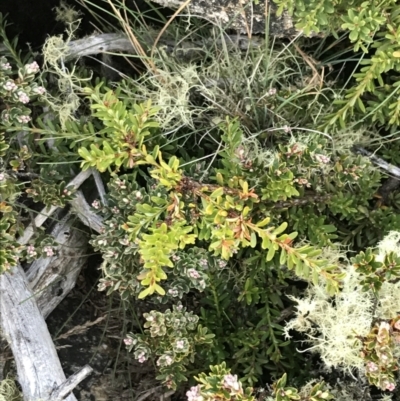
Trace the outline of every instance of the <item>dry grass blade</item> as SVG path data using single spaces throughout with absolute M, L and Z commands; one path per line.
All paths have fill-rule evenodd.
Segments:
M 295 43 L 293 43 L 294 46 L 297 51 L 302 57 L 307 64 L 309 65 L 312 70 L 314 74 L 312 78 L 309 83 L 309 85 L 313 85 L 316 80 L 319 84 L 320 89 L 322 88 L 324 75 L 324 68 L 322 68 L 322 73 L 320 74 L 316 68 L 315 66 L 317 63 L 314 59 L 301 50 L 299 46 Z
M 142 61 L 150 71 L 157 75 L 157 69 L 154 63 L 151 58 L 149 58 L 133 32 L 127 20 L 123 18 L 119 10 L 114 5 L 112 0 L 107 0 L 111 7 L 121 24 L 125 32 L 137 54 L 142 57 Z
M 99 323 L 104 320 L 107 316 L 102 316 L 93 321 L 94 322 L 89 321 L 85 323 L 82 325 L 78 325 L 74 327 L 65 333 L 57 337 L 55 340 L 65 339 L 73 335 L 76 335 L 81 334 L 88 330 L 91 327 Z
M 154 52 L 159 41 L 161 37 L 168 27 L 180 12 L 189 4 L 191 0 L 186 0 L 176 11 L 162 29 L 155 40 L 154 44 L 153 44 L 150 56 L 151 59 L 153 59 Z

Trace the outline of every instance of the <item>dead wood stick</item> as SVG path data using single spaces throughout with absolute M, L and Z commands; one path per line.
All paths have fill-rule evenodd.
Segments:
M 103 204 L 103 205 L 107 205 L 106 195 L 106 191 L 102 180 L 100 174 L 97 170 L 93 169 L 92 173 L 94 178 L 97 189 L 100 199 Z
M 33 235 L 35 227 L 39 227 L 43 225 L 47 218 L 53 214 L 58 208 L 58 206 L 52 206 L 49 208 L 44 208 L 37 216 L 34 221 L 34 224 L 30 224 L 25 230 L 23 235 L 18 240 L 19 243 L 23 245 L 27 244 Z M 89 169 L 81 172 L 72 180 L 71 180 L 67 187 L 71 187 L 76 190 L 93 172 Z
M 96 214 L 92 211 L 83 194 L 81 191 L 77 191 L 74 198 L 70 203 L 72 207 L 73 211 L 82 222 L 84 224 L 96 232 L 101 233 L 104 227 L 103 220 L 100 216 Z
M 400 168 L 393 165 L 376 156 L 371 152 L 359 146 L 354 146 L 353 149 L 354 152 L 367 157 L 371 160 L 371 162 L 379 167 L 384 170 L 391 175 L 395 177 L 400 178 Z
M 42 313 L 38 306 L 22 267 L 19 264 L 0 276 L 0 325 L 5 338 L 10 344 L 16 363 L 19 383 L 26 401 L 53 401 L 48 397 L 55 386 L 59 386 L 66 381 L 63 370 Z M 44 210 L 42 215 L 37 216 L 35 223 L 28 226 L 23 235 L 18 241 L 22 244 L 26 244 L 32 236 L 34 231 L 34 226 L 41 226 L 44 222 L 58 207 L 51 207 L 50 210 Z M 77 175 L 68 185 L 76 189 L 93 173 L 90 169 Z M 77 401 L 72 393 L 65 399 L 69 401 Z M 43 279 L 38 280 L 35 274 L 36 282 L 43 284 Z M 48 280 L 45 269 L 43 276 Z M 72 282 L 77 275 L 73 274 Z M 52 310 L 47 308 L 47 314 Z
M 59 304 L 75 286 L 78 277 L 88 258 L 88 237 L 87 233 L 72 227 L 76 216 L 69 215 L 66 220 L 58 223 L 52 233 L 58 245 L 53 255 L 48 257 L 42 257 L 34 261 L 30 266 L 26 274 L 27 279 L 34 294 L 38 307 L 45 319 Z
M 54 390 L 51 394 L 49 401 L 61 401 L 76 388 L 78 384 L 91 374 L 93 370 L 89 365 L 85 365 L 81 370 L 77 372 L 72 375 L 63 383 Z
M 69 42 L 68 45 L 69 51 L 66 60 L 103 53 L 112 53 L 119 52 L 123 53 L 136 54 L 136 52 L 128 37 L 122 34 L 100 34 Z M 181 54 L 188 58 L 192 55 L 200 54 L 204 54 L 204 49 L 209 48 L 214 42 L 217 46 L 222 44 L 222 40 L 194 41 L 177 42 L 167 39 L 160 39 L 159 47 L 163 47 L 167 54 Z M 237 35 L 225 35 L 225 41 L 228 46 L 234 46 L 240 49 L 245 50 L 251 47 L 259 47 L 263 45 L 263 41 L 258 38 L 250 39 L 246 37 Z M 150 34 L 144 40 L 149 48 L 152 46 L 157 35 Z
M 16 364 L 18 375 L 18 380 L 22 390 L 25 401 L 47 401 L 52 390 L 66 380 L 62 367 L 45 321 L 39 309 L 31 291 L 23 270 L 21 266 L 17 265 L 10 270 L 0 275 L 0 323 L 4 336 L 10 344 Z M 66 401 L 76 401 L 75 395 L 67 396 Z

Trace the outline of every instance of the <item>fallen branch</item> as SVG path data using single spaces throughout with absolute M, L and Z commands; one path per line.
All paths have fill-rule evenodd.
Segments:
M 96 232 L 101 233 L 104 227 L 103 223 L 103 219 L 92 211 L 83 194 L 81 191 L 77 191 L 74 198 L 70 203 L 72 207 L 74 213 L 82 222 L 84 224 Z
M 47 327 L 44 316 L 48 315 L 75 284 L 76 278 L 85 260 L 84 255 L 86 251 L 76 259 L 77 247 L 83 249 L 88 245 L 78 234 L 76 239 L 67 229 L 70 225 L 70 219 L 66 221 L 60 222 L 53 231 L 58 242 L 62 245 L 60 252 L 65 252 L 64 257 L 44 258 L 32 264 L 31 269 L 28 273 L 32 281 L 32 286 L 39 290 L 39 294 L 33 294 L 22 267 L 19 264 L 0 276 L 0 292 L 1 296 L 0 311 L 0 325 L 5 338 L 10 344 L 16 364 L 19 382 L 25 401 L 58 401 L 63 398 L 54 398 L 49 396 L 56 385 L 59 391 L 54 397 L 61 395 L 65 397 L 78 383 L 75 379 L 70 382 L 68 386 L 62 386 L 66 379 L 54 345 Z M 42 211 L 19 239 L 19 243 L 24 244 L 28 243 L 34 232 L 34 228 L 42 225 L 46 219 L 56 211 L 59 207 L 52 207 Z M 68 185 L 76 189 L 93 173 L 90 169 L 77 175 Z M 56 279 L 61 281 L 56 294 L 51 293 Z M 64 399 L 68 401 L 77 401 L 72 393 Z M 36 297 L 41 304 L 41 312 L 36 301 Z M 76 248 L 67 248 L 73 244 Z
M 23 245 L 27 244 L 33 235 L 36 227 L 42 226 L 45 221 L 60 207 L 57 206 L 51 206 L 50 208 L 46 207 L 38 214 L 34 221 L 34 224 L 30 224 L 25 230 L 23 235 L 18 240 L 19 243 Z M 88 169 L 88 170 L 80 172 L 73 180 L 71 180 L 67 187 L 71 187 L 75 189 L 79 188 L 82 183 L 92 174 L 92 170 Z
M 0 322 L 3 333 L 6 339 L 10 344 L 15 360 L 18 374 L 18 380 L 22 390 L 25 401 L 50 401 L 49 396 L 54 387 L 64 383 L 66 379 L 54 345 L 50 335 L 45 321 L 38 307 L 21 266 L 17 265 L 7 272 L 0 275 L 0 291 L 1 295 L 0 310 Z M 71 394 L 64 400 L 69 401 L 76 401 L 75 396 Z
M 81 370 L 76 373 L 72 375 L 62 384 L 55 389 L 51 394 L 49 401 L 60 401 L 64 400 L 67 395 L 71 393 L 74 388 L 82 381 L 92 373 L 93 369 L 88 365 L 85 365 Z
M 26 273 L 26 277 L 36 300 L 39 309 L 45 319 L 59 304 L 75 286 L 77 278 L 87 261 L 88 255 L 88 235 L 80 230 L 71 227 L 75 219 L 74 216 L 68 215 L 65 220 L 57 224 L 51 233 L 59 245 L 54 255 L 49 257 L 41 257 L 33 262 Z
M 93 169 L 92 173 L 95 181 L 96 186 L 100 199 L 103 204 L 103 205 L 107 205 L 106 194 L 105 188 L 99 172 L 97 170 Z
M 94 35 L 70 42 L 68 44 L 69 51 L 66 60 L 72 59 L 104 53 L 112 53 L 119 52 L 123 53 L 136 54 L 136 51 L 127 37 L 121 34 L 101 34 L 99 35 Z M 200 55 L 204 55 L 207 50 L 212 46 L 222 46 L 222 39 L 210 39 L 206 41 L 183 41 L 178 43 L 168 39 L 162 38 L 157 46 L 170 55 L 174 54 L 178 57 L 184 57 L 187 59 L 191 59 Z M 259 47 L 263 45 L 263 41 L 258 38 L 247 39 L 247 37 L 236 35 L 225 35 L 225 43 L 229 46 L 237 47 L 242 50 L 246 50 L 250 47 Z M 151 48 L 157 35 L 149 35 L 144 39 L 146 47 Z
M 367 157 L 369 158 L 371 162 L 387 172 L 391 175 L 400 178 L 400 168 L 388 163 L 382 159 L 376 156 L 371 152 L 359 146 L 354 146 L 353 148 L 353 152 Z

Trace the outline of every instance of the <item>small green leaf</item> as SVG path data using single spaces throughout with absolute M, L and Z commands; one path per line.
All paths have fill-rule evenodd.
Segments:
M 271 245 L 268 252 L 266 259 L 267 262 L 272 260 L 274 257 L 275 253 L 275 249 L 273 244 L 271 244 Z
M 257 238 L 255 232 L 252 232 L 251 235 L 250 245 L 252 248 L 256 248 L 255 247 L 257 243 Z
M 152 294 L 153 292 L 151 288 L 149 287 L 145 289 L 139 293 L 138 297 L 139 299 L 143 299 L 147 296 Z

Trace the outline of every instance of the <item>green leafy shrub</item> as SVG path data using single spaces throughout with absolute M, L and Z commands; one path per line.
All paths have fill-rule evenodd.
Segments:
M 180 305 L 174 306 L 172 311 L 169 309 L 163 313 L 156 311 L 152 311 L 144 315 L 146 322 L 144 325 L 145 331 L 143 334 L 129 334 L 124 341 L 130 350 L 135 349 L 134 354 L 136 358 L 141 363 L 154 356 L 157 356 L 156 364 L 159 368 L 161 374 L 156 378 L 161 380 L 170 388 L 176 388 L 177 384 L 182 381 L 186 381 L 188 377 L 183 373 L 187 370 L 185 365 L 194 362 L 195 356 L 201 350 L 203 354 L 206 347 L 212 346 L 212 340 L 215 334 L 207 333 L 207 328 L 201 326 L 198 322 L 199 318 L 191 312 L 186 312 L 184 306 Z
M 349 2 L 342 0 L 334 2 L 323 0 L 304 1 L 300 0 L 273 0 L 278 6 L 278 16 L 285 10 L 295 19 L 296 27 L 307 35 L 313 32 L 322 32 L 327 35 L 332 34 L 338 37 L 338 33 L 345 32 L 354 46 L 355 53 L 361 49 L 366 55 L 358 59 L 361 66 L 360 70 L 353 74 L 354 82 L 346 91 L 344 98 L 335 100 L 336 109 L 327 120 L 330 125 L 338 121 L 343 127 L 352 121 L 354 115 L 363 121 L 368 117 L 371 122 L 376 122 L 394 132 L 400 123 L 400 104 L 397 95 L 399 84 L 394 75 L 399 72 L 400 49 L 399 44 L 400 32 L 398 28 L 400 20 L 398 2 L 394 0 L 379 2 L 358 0 Z
M 209 401 L 217 399 L 221 400 L 250 401 L 254 401 L 254 397 L 252 394 L 252 388 L 243 388 L 242 384 L 238 379 L 237 375 L 232 375 L 224 362 L 216 366 L 210 366 L 210 374 L 201 373 L 196 379 L 199 384 L 196 386 L 191 388 L 186 394 L 189 401 Z
M 91 241 L 104 256 L 103 274 L 99 288 L 108 292 L 119 291 L 125 300 L 132 296 L 154 304 L 170 303 L 199 291 L 205 295 L 199 298 L 200 308 L 197 313 L 201 323 L 215 335 L 212 350 L 202 357 L 210 363 L 226 361 L 241 372 L 245 381 L 255 384 L 265 368 L 280 372 L 279 366 L 293 367 L 297 362 L 293 359 L 291 343 L 283 339 L 284 327 L 280 322 L 287 303 L 282 290 L 293 291 L 286 281 L 296 275 L 333 294 L 341 288 L 345 279 L 341 265 L 342 253 L 328 251 L 322 247 L 335 247 L 336 227 L 325 222 L 333 216 L 354 224 L 360 224 L 360 211 L 370 214 L 368 201 L 375 192 L 381 176 L 367 160 L 344 151 L 328 152 L 326 137 L 308 135 L 282 143 L 269 153 L 262 154 L 254 142 L 247 140 L 237 121 L 227 119 L 219 128 L 224 146 L 219 158 L 210 169 L 206 183 L 196 179 L 196 169 L 180 167 L 182 162 L 173 155 L 165 162 L 156 143 L 151 144 L 151 154 L 143 145 L 129 173 L 117 176 L 112 166 L 107 207 L 96 200 L 92 206 L 105 217 L 105 231 Z M 165 348 L 149 347 L 149 333 L 137 339 L 133 333 L 131 341 L 137 341 L 136 358 L 152 354 L 163 355 Z M 315 243 L 294 245 L 295 233 L 283 234 L 288 225 L 284 218 Z M 185 378 L 184 370 L 177 373 L 160 373 L 163 381 L 174 385 Z M 95 165 L 100 165 L 108 157 L 99 155 Z M 144 111 L 132 107 L 127 113 L 140 113 Z M 304 213 L 310 213 L 309 224 L 304 221 Z M 313 209 L 308 205 L 316 201 L 319 206 Z M 111 141 L 116 139 L 106 135 L 102 140 Z
M 316 130 L 332 111 L 331 100 L 338 97 L 339 88 L 319 88 L 302 57 L 292 55 L 290 46 L 267 47 L 244 52 L 225 48 L 199 62 L 180 67 L 166 56 L 158 77 L 146 75 L 136 82 L 130 79 L 110 85 L 88 82 L 81 94 L 82 106 L 80 110 L 73 82 L 84 82 L 76 71 L 66 77 L 54 58 L 55 74 L 73 93 L 76 116 L 68 118 L 48 99 L 55 115 L 50 121 L 42 116 L 21 126 L 17 113 L 29 113 L 22 93 L 12 94 L 11 76 L 5 59 L 3 79 L 9 108 L 20 107 L 0 137 L 0 151 L 4 158 L 0 178 L 2 226 L 7 234 L 0 239 L 6 251 L 0 254 L 3 271 L 16 262 L 15 254 L 29 262 L 40 256 L 53 256 L 57 246 L 39 230 L 27 246 L 19 248 L 14 235 L 25 227 L 16 218 L 25 211 L 19 200 L 21 194 L 33 202 L 64 207 L 74 194 L 64 184 L 78 169 L 96 168 L 109 185 L 105 203 L 95 199 L 91 207 L 103 217 L 104 229 L 90 241 L 103 258 L 99 289 L 119 293 L 127 309 L 146 311 L 123 341 L 141 365 L 152 360 L 158 381 L 181 392 L 186 381 L 199 383 L 186 394 L 191 401 L 215 399 L 253 401 L 257 395 L 250 386 L 279 378 L 265 400 L 320 401 L 334 397 L 329 385 L 309 379 L 313 357 L 296 352 L 297 339 L 309 341 L 326 366 L 349 372 L 355 369 L 381 390 L 394 390 L 398 351 L 398 262 L 396 235 L 388 235 L 391 251 L 378 253 L 370 249 L 391 230 L 400 230 L 400 221 L 394 200 L 389 206 L 375 201 L 383 176 L 365 157 L 355 155 L 349 150 L 356 140 L 372 140 L 371 130 L 333 129 L 329 134 Z M 367 12 L 351 13 L 338 24 L 335 12 L 343 3 L 312 2 L 304 6 L 298 1 L 284 4 L 306 22 L 303 29 L 350 29 L 352 41 L 362 49 L 370 43 L 371 33 L 383 24 L 373 5 L 365 5 Z M 22 127 L 27 134 L 20 148 L 12 138 Z M 348 99 L 345 107 L 362 109 L 362 103 Z M 332 121 L 349 119 L 349 113 L 343 110 Z M 345 250 L 358 252 L 349 264 Z M 35 93 L 35 82 L 23 88 L 28 93 Z M 296 318 L 292 319 L 294 302 L 297 306 Z M 19 72 L 31 68 L 22 63 Z M 293 329 L 301 335 L 292 340 Z M 363 29 L 355 25 L 364 18 Z

